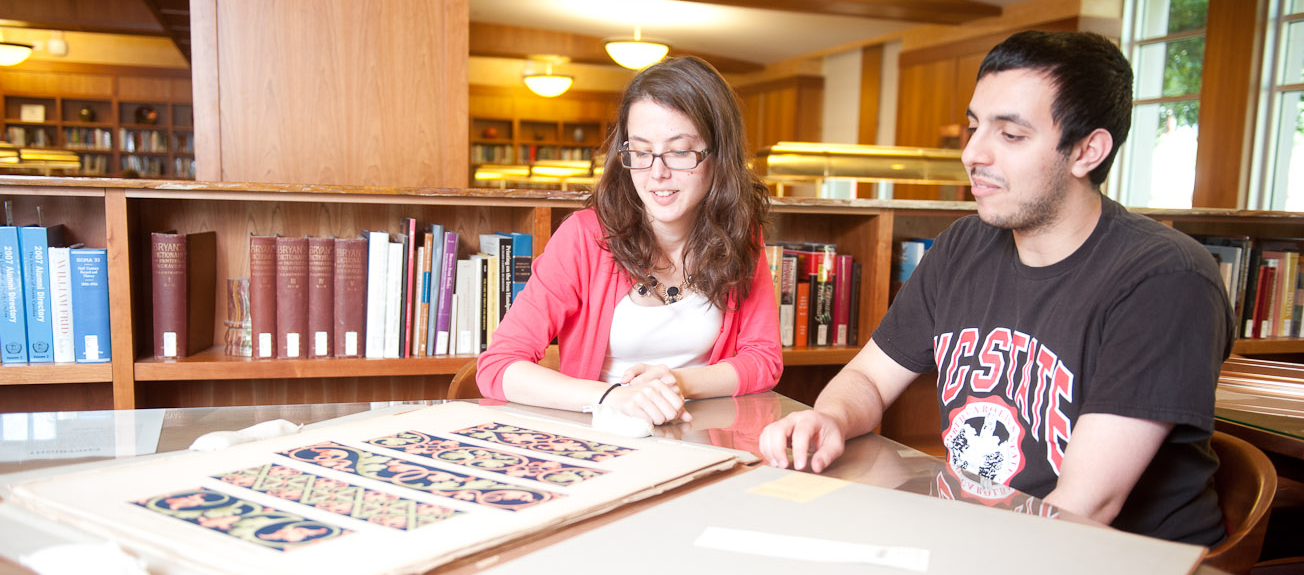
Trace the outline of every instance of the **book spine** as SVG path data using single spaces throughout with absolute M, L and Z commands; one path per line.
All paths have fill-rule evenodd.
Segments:
M 429 304 L 429 298 L 428 281 L 429 277 L 428 262 L 428 245 L 423 245 L 417 248 L 416 300 L 416 310 L 414 316 L 414 325 L 412 341 L 410 343 L 410 355 L 414 357 L 421 357 L 426 355 L 425 350 L 426 321 Z M 424 244 L 429 244 L 429 234 L 424 234 Z
M 452 353 L 461 354 L 475 354 L 475 336 L 474 332 L 478 330 L 478 322 L 473 322 L 473 309 L 479 305 L 479 298 L 473 293 L 473 286 L 479 284 L 478 277 L 478 267 L 472 259 L 465 259 L 456 261 L 457 270 L 456 274 L 457 286 L 456 290 L 458 314 L 456 321 L 457 331 L 454 340 Z
M 484 271 L 485 275 L 484 286 L 484 322 L 483 337 L 481 344 L 481 350 L 486 349 L 500 320 L 501 306 L 501 293 L 500 289 L 501 279 L 501 269 L 499 265 L 499 257 L 495 255 L 486 255 L 484 259 Z
M 1274 282 L 1276 269 L 1275 262 L 1264 262 L 1259 268 L 1255 306 L 1253 317 L 1253 330 L 1249 337 L 1254 338 L 1261 338 L 1265 336 L 1265 328 L 1268 324 L 1267 311 L 1270 307 L 1271 286 Z
M 250 236 L 250 277 L 249 296 L 251 331 L 254 358 L 272 358 L 276 356 L 277 321 L 276 296 L 276 238 L 272 236 Z
M 368 247 L 367 298 L 364 356 L 368 358 L 384 358 L 385 327 L 389 241 L 388 232 L 375 231 L 367 234 Z
M 24 286 L 22 275 L 21 251 L 19 243 L 18 228 L 13 226 L 0 226 L 0 363 L 24 363 L 28 361 L 25 300 L 23 292 Z
M 1299 254 L 1295 252 L 1284 252 L 1283 271 L 1279 276 L 1278 289 L 1280 304 L 1278 312 L 1277 328 L 1275 335 L 1279 337 L 1291 337 L 1294 330 L 1293 323 L 1295 300 L 1295 286 L 1299 260 Z
M 368 240 L 363 238 L 335 238 L 335 248 L 333 304 L 335 357 L 360 357 L 366 340 L 366 318 L 368 279 Z
M 859 334 L 859 323 L 861 300 L 861 284 L 862 266 L 860 262 L 853 262 L 852 267 L 852 278 L 850 286 L 851 293 L 850 300 L 848 339 L 848 344 L 852 346 L 859 346 L 861 341 Z
M 794 347 L 796 312 L 795 308 L 797 295 L 797 273 L 798 261 L 796 257 L 791 255 L 784 255 L 781 262 L 780 301 L 779 319 L 780 325 L 781 344 L 786 347 Z
M 794 330 L 794 347 L 800 349 L 809 347 L 810 338 L 809 333 L 809 319 L 811 303 L 811 291 L 812 283 L 808 281 L 798 281 L 796 289 L 796 296 Z
M 457 248 L 458 236 L 457 232 L 447 231 L 444 236 L 443 261 L 440 282 L 440 296 L 438 304 L 436 334 L 436 354 L 445 354 L 454 353 L 449 349 L 454 347 L 455 334 L 451 332 L 451 317 L 452 299 L 458 271 L 457 256 Z
M 70 252 L 72 280 L 71 284 L 75 356 L 78 363 L 101 363 L 111 361 L 112 348 L 110 335 L 109 294 L 107 271 L 107 249 L 74 248 Z
M 63 226 L 46 227 L 31 226 L 20 228 L 19 244 L 22 250 L 24 293 L 26 299 L 28 359 L 32 363 L 49 363 L 54 361 L 53 346 L 53 329 L 50 305 L 50 277 L 48 261 L 48 250 L 50 246 L 62 246 Z
M 1241 336 L 1246 339 L 1253 338 L 1258 321 L 1259 293 L 1260 289 L 1259 280 L 1262 265 L 1261 256 L 1261 249 L 1253 248 L 1250 253 L 1247 275 L 1245 299 L 1243 303 L 1244 314 L 1243 325 Z
M 188 345 L 188 327 L 186 323 L 187 298 L 186 288 L 188 284 L 186 275 L 187 261 L 187 238 L 185 234 L 167 233 L 151 233 L 151 267 L 152 273 L 154 353 L 155 358 L 181 358 Z
M 401 322 L 400 357 L 411 357 L 411 343 L 416 325 L 414 319 L 417 301 L 416 292 L 416 247 L 420 239 L 416 230 L 416 222 L 414 218 L 404 218 L 402 222 L 403 230 L 403 261 L 402 265 L 403 273 Z
M 834 287 L 834 276 L 836 256 L 833 245 L 820 245 L 816 248 L 817 270 L 815 281 L 811 287 L 811 326 L 813 339 L 810 343 L 815 346 L 829 346 L 832 342 L 832 335 Z
M 308 323 L 307 327 L 308 357 L 317 358 L 334 356 L 333 334 L 334 320 L 334 272 L 335 256 L 334 252 L 335 240 L 331 238 L 310 237 L 308 241 L 308 296 L 307 309 Z
M 483 352 L 487 346 L 489 317 L 493 310 L 489 305 L 489 258 L 480 257 L 477 262 L 478 268 L 478 281 L 473 281 L 474 285 L 472 289 L 477 296 L 478 304 L 473 304 L 473 319 L 479 326 L 474 335 L 475 343 L 472 353 Z
M 187 234 L 187 268 L 186 307 L 188 332 L 187 347 L 183 350 L 186 355 L 192 355 L 213 346 L 217 311 L 218 287 L 219 283 L 216 266 L 217 256 L 217 233 L 212 231 Z
M 513 275 L 512 296 L 513 302 L 525 287 L 532 274 L 533 246 L 532 236 L 526 233 L 512 232 L 513 242 Z
M 514 274 L 513 247 L 510 235 L 505 237 L 499 242 L 498 263 L 499 269 L 498 276 L 499 310 L 494 325 L 495 329 L 497 324 L 510 308 L 514 291 Z
M 51 275 L 51 299 L 54 352 L 54 362 L 69 363 L 75 361 L 75 353 L 73 333 L 73 322 L 71 298 L 71 264 L 69 247 L 50 247 L 49 252 L 49 260 Z
M 849 255 L 841 254 L 836 256 L 834 278 L 833 303 L 833 328 L 834 332 L 832 340 L 833 345 L 848 345 L 849 341 L 850 301 L 852 296 L 851 287 L 851 279 L 853 258 Z
M 389 243 L 387 251 L 387 270 L 385 291 L 385 319 L 383 324 L 382 349 L 382 358 L 401 358 L 400 340 L 402 331 L 402 324 L 403 257 L 404 246 L 402 241 Z
M 443 225 L 433 223 L 430 227 L 430 234 L 432 238 L 431 249 L 427 255 L 429 259 L 428 268 L 429 273 L 428 284 L 428 298 L 429 304 L 426 337 L 426 355 L 432 356 L 437 353 L 437 338 L 438 310 L 442 285 L 443 255 Z
M 308 318 L 308 245 L 306 237 L 276 237 L 276 264 L 277 358 L 294 359 L 306 357 Z

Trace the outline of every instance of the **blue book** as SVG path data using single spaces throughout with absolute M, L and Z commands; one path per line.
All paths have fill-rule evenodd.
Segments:
M 428 307 L 426 342 L 426 356 L 432 356 L 436 353 L 438 310 L 442 285 L 442 279 L 444 244 L 444 226 L 440 224 L 430 224 L 430 231 L 433 239 L 431 253 L 427 254 L 430 260 L 426 282 L 427 289 L 425 294 Z
M 45 363 L 54 362 L 54 333 L 53 326 L 51 280 L 48 252 L 50 247 L 63 247 L 64 226 L 58 225 L 45 227 L 27 226 L 19 228 L 19 241 L 22 259 L 27 330 L 28 363 Z
M 523 289 L 531 276 L 532 256 L 532 235 L 527 233 L 512 232 L 513 253 L 512 274 L 513 278 L 512 299 L 516 298 Z
M 107 268 L 107 249 L 75 248 L 70 250 L 72 281 L 72 300 L 75 361 L 79 363 L 102 363 L 111 361 L 111 346 Z
M 0 226 L 0 363 L 24 363 L 28 360 L 25 300 L 23 293 L 22 262 L 18 228 L 13 226 Z

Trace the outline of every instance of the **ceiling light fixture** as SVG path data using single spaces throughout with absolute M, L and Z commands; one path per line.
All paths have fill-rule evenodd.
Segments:
M 668 44 L 654 40 L 642 39 L 640 27 L 635 27 L 634 38 L 613 38 L 605 40 L 605 48 L 611 58 L 620 65 L 629 69 L 640 70 L 663 59 L 669 52 L 670 48 Z
M 523 72 L 523 81 L 530 90 L 536 94 L 545 97 L 556 97 L 567 91 L 572 85 L 574 80 L 573 76 L 562 74 L 554 74 L 552 68 L 553 63 L 563 63 L 567 60 L 563 57 L 547 57 L 539 59 L 545 60 L 545 72 L 541 74 L 530 71 Z
M 27 59 L 33 50 L 34 46 L 20 43 L 4 41 L 2 36 L 0 36 L 0 66 L 10 66 L 15 65 Z

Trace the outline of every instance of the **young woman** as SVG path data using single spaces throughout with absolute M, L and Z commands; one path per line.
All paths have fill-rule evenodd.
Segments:
M 584 209 L 563 222 L 535 262 L 531 278 L 501 322 L 488 349 L 480 355 L 476 381 L 484 397 L 572 411 L 607 403 L 626 415 L 658 424 L 682 417 L 685 399 L 738 395 L 770 390 L 782 371 L 775 299 L 764 252 L 762 231 L 769 219 L 769 190 L 747 166 L 745 135 L 736 96 L 716 70 L 700 58 L 671 58 L 645 69 L 628 85 L 620 104 L 618 120 L 606 143 L 607 157 L 603 173 Z M 558 372 L 538 365 L 552 339 L 558 342 L 560 363 Z

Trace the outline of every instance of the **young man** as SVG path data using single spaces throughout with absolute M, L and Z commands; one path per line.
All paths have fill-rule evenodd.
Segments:
M 1112 43 L 1096 34 L 1025 32 L 1010 37 L 984 58 L 968 112 L 970 138 L 961 158 L 970 174 L 978 214 L 959 220 L 939 236 L 863 350 L 827 386 L 810 411 L 798 412 L 765 428 L 759 445 L 769 464 L 787 468 L 791 444 L 793 468 L 821 471 L 843 452 L 845 440 L 874 430 L 884 411 L 920 373 L 938 370 L 937 394 L 950 466 L 1037 496 L 1062 509 L 1135 533 L 1210 546 L 1225 536 L 1211 478 L 1218 464 L 1210 446 L 1217 372 L 1230 350 L 1232 318 L 1215 262 L 1196 241 L 1151 219 L 1133 214 L 1098 191 L 1130 126 L 1132 76 L 1128 62 Z

